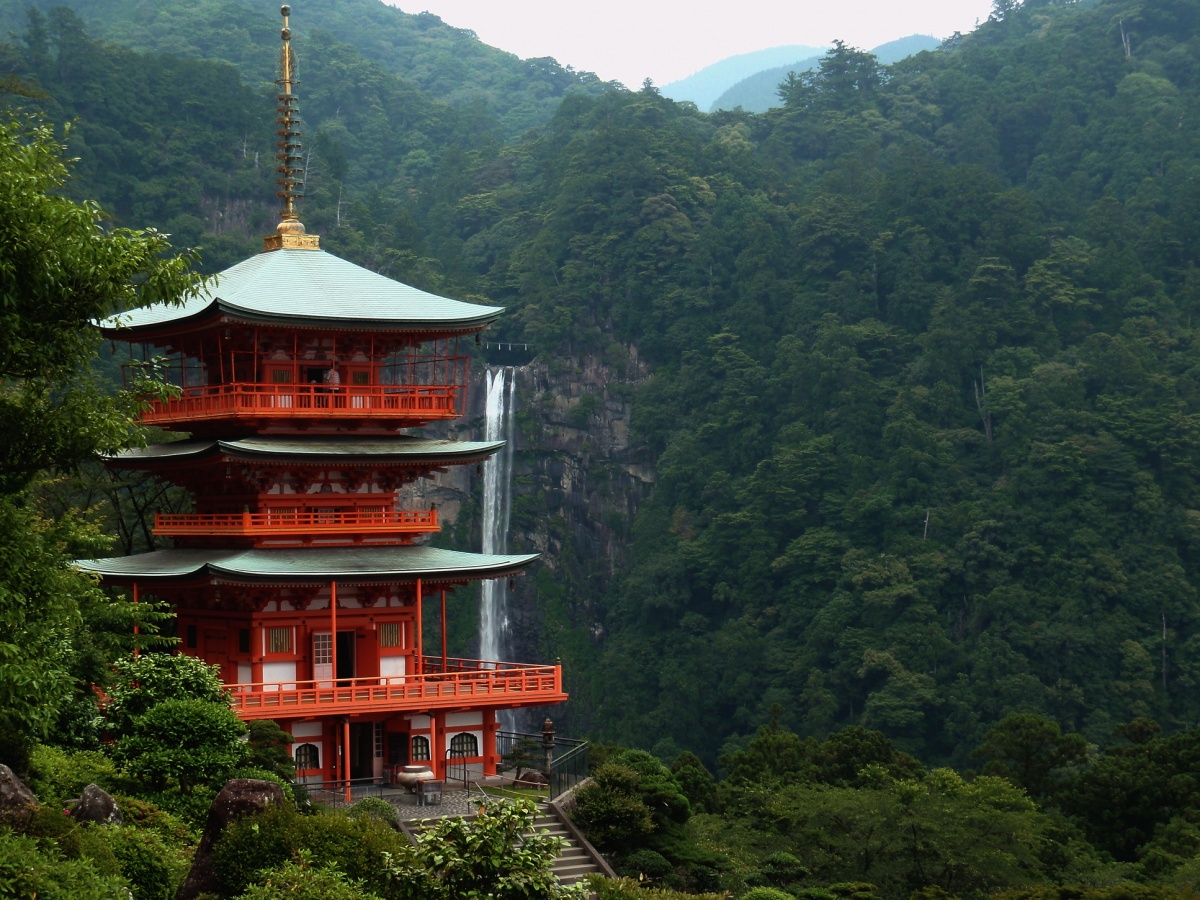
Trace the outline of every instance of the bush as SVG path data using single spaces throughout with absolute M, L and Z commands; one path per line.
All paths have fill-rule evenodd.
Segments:
M 200 785 L 218 789 L 223 786 L 231 772 L 243 764 L 249 751 L 245 741 L 246 727 L 225 703 L 193 699 L 161 701 L 130 723 L 126 733 L 118 742 L 114 754 L 129 774 L 154 791 L 176 786 L 185 795 Z
M 649 880 L 659 880 L 673 873 L 673 866 L 666 858 L 656 851 L 644 849 L 634 851 L 626 856 L 619 870 L 619 874 L 633 876 L 640 874 Z
M 758 870 L 746 878 L 746 884 L 753 886 L 768 886 L 783 888 L 808 876 L 810 872 L 795 855 L 784 852 L 778 852 L 767 857 L 761 864 Z
M 396 829 L 400 827 L 399 817 L 396 809 L 386 801 L 378 797 L 367 797 L 358 801 L 351 806 L 346 815 L 353 819 L 367 817 L 373 817 Z
M 349 880 L 361 880 L 367 889 L 383 894 L 389 880 L 384 870 L 384 853 L 389 854 L 401 864 L 414 858 L 415 852 L 408 839 L 372 815 L 355 818 L 337 812 L 303 816 L 289 806 L 246 818 L 230 826 L 214 848 L 214 863 L 224 895 L 235 896 L 248 890 L 251 885 L 262 880 L 263 873 L 281 868 L 305 851 L 314 868 L 337 866 Z
M 115 793 L 113 797 L 122 812 L 125 824 L 154 831 L 169 847 L 180 849 L 192 846 L 198 842 L 200 835 L 178 816 L 161 808 L 148 800 Z
M 118 876 L 100 873 L 89 859 L 68 859 L 53 845 L 41 845 L 31 837 L 0 831 L 0 896 L 44 900 L 111 900 L 124 895 L 124 881 Z
M 266 874 L 261 884 L 253 886 L 240 896 L 239 900 L 379 900 L 377 895 L 365 892 L 360 883 L 349 880 L 334 867 L 315 869 L 302 858 L 300 862 L 290 862 Z
M 127 826 L 105 826 L 86 829 L 104 837 L 119 867 L 120 874 L 129 882 L 135 900 L 172 900 L 190 865 L 190 855 L 180 850 L 169 847 L 155 831 Z
M 743 895 L 741 900 L 794 900 L 793 895 L 785 891 L 775 888 L 763 886 L 753 888 Z
M 597 900 L 727 900 L 728 895 L 715 893 L 699 894 L 691 894 L 663 888 L 644 888 L 639 882 L 629 879 L 610 879 L 594 875 L 587 878 L 587 884 Z
M 107 689 L 108 701 L 105 711 L 108 729 L 118 736 L 125 736 L 135 719 L 149 712 L 156 705 L 167 700 L 199 700 L 228 706 L 228 696 L 221 683 L 219 667 L 209 665 L 197 658 L 185 654 L 148 653 L 135 657 L 129 656 L 114 663 L 115 679 Z
M 70 752 L 39 744 L 33 748 L 30 755 L 30 764 L 27 784 L 43 804 L 61 807 L 67 799 L 78 797 L 86 786 L 93 783 L 110 792 L 119 788 L 122 781 L 113 762 L 105 755 L 97 751 L 84 751 Z
M 654 823 L 649 809 L 636 793 L 637 774 L 629 769 L 607 763 L 597 771 L 592 781 L 575 792 L 576 808 L 572 818 L 584 832 L 590 842 L 603 851 L 610 852 L 641 846 L 654 829 Z

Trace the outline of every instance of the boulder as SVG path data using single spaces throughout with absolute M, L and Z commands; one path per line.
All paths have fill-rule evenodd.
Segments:
M 176 894 L 176 900 L 191 900 L 205 893 L 216 893 L 219 887 L 212 859 L 213 850 L 225 828 L 245 817 L 283 805 L 284 799 L 282 788 L 274 782 L 254 779 L 234 779 L 226 784 L 211 805 L 202 838 L 194 856 L 192 868 Z
M 104 824 L 119 825 L 123 824 L 123 815 L 114 799 L 106 792 L 95 784 L 89 784 L 83 791 L 79 799 L 71 810 L 71 817 L 78 822 L 86 824 Z
M 0 824 L 19 829 L 24 828 L 39 805 L 37 798 L 30 790 L 12 771 L 7 765 L 0 764 Z

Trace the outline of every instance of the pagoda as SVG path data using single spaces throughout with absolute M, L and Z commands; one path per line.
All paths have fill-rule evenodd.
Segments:
M 109 584 L 167 601 L 176 611 L 180 650 L 216 665 L 242 719 L 275 719 L 292 737 L 298 776 L 313 783 L 386 778 L 393 766 L 425 762 L 443 779 L 448 763 L 483 776 L 496 773 L 498 712 L 565 701 L 560 666 L 449 658 L 446 645 L 446 593 L 481 580 L 513 578 L 536 560 L 536 555 L 487 555 L 434 548 L 427 539 L 440 528 L 437 509 L 403 509 L 401 487 L 454 466 L 483 464 L 504 443 L 425 439 L 409 429 L 459 418 L 466 410 L 469 361 L 458 343 L 483 331 L 503 310 L 440 297 L 389 279 L 320 250 L 318 236 L 307 234 L 296 210 L 302 187 L 298 115 L 287 5 L 283 8 L 277 135 L 281 220 L 259 254 L 228 269 L 181 304 L 136 309 L 102 323 L 104 335 L 142 349 L 128 369 L 164 374 L 176 388 L 142 413 L 141 423 L 189 434 L 183 439 L 123 453 L 108 460 L 112 468 L 144 471 L 188 488 L 195 496 L 194 513 L 155 516 L 154 533 L 172 538 L 174 548 L 77 563 Z M 440 647 L 424 646 L 424 619 L 441 616 Z

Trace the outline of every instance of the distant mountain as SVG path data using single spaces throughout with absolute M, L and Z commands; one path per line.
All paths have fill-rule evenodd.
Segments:
M 706 110 L 727 90 L 741 81 L 765 69 L 793 64 L 795 60 L 819 57 L 827 48 L 798 45 L 787 45 L 752 52 L 729 57 L 704 68 L 688 77 L 660 86 L 660 94 L 677 101 L 689 101 L 695 103 L 701 110 Z
M 711 111 L 740 108 L 749 112 L 761 113 L 770 108 L 781 106 L 782 102 L 777 94 L 778 85 L 784 81 L 789 72 L 801 73 L 816 68 L 820 58 L 819 54 L 790 63 L 759 71 L 728 88 L 707 108 Z M 923 51 L 935 49 L 940 43 L 939 39 L 926 35 L 912 35 L 877 46 L 871 51 L 882 64 L 889 65 L 907 57 Z

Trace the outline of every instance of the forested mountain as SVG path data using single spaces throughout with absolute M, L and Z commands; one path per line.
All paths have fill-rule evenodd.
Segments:
M 356 57 L 400 78 L 434 98 L 454 106 L 481 106 L 499 119 L 507 133 L 514 135 L 549 118 L 563 96 L 571 92 L 598 93 L 611 88 L 591 73 L 578 72 L 549 58 L 523 60 L 479 41 L 473 32 L 449 26 L 430 13 L 409 14 L 376 0 L 339 0 L 335 3 L 306 4 L 296 18 L 294 32 L 300 45 L 341 43 L 353 48 Z M 252 85 L 273 83 L 279 2 L 269 0 L 0 0 L 0 34 L 24 31 L 29 6 L 46 12 L 57 6 L 74 10 L 94 37 L 143 52 L 231 62 Z M 316 74 L 315 68 L 303 71 L 305 80 Z
M 304 219 L 331 250 L 414 283 L 508 305 L 500 334 L 532 343 L 556 380 L 580 387 L 568 425 L 586 435 L 604 402 L 632 402 L 636 457 L 656 482 L 634 517 L 600 504 L 567 526 L 552 519 L 555 497 L 526 485 L 513 507 L 520 536 L 553 533 L 556 550 L 529 606 L 542 618 L 541 650 L 568 667 L 574 730 L 672 753 L 686 747 L 711 762 L 770 718 L 807 736 L 857 723 L 878 729 L 923 760 L 964 762 L 990 726 L 1011 712 L 1041 712 L 1100 745 L 1133 716 L 1154 717 L 1170 730 L 1199 719 L 1200 361 L 1194 315 L 1200 311 L 1200 6 L 1184 0 L 1029 1 L 1004 4 L 974 33 L 891 67 L 839 45 L 813 71 L 785 83 L 785 106 L 764 114 L 700 112 L 649 90 L 566 94 L 552 120 L 516 139 L 483 107 L 446 105 L 345 45 L 315 33 L 299 48 L 312 159 Z M 212 268 L 251 252 L 272 211 L 270 93 L 228 65 L 137 53 L 98 43 L 69 17 L 55 13 L 0 51 L 3 70 L 37 82 L 53 99 L 42 104 L 55 121 L 76 116 L 82 183 L 131 223 L 157 226 L 210 248 Z M 534 469 L 548 411 L 524 411 L 520 465 Z M 600 498 L 620 473 L 591 464 L 586 451 L 572 461 Z M 596 559 L 581 536 L 589 527 L 614 539 L 617 559 Z

